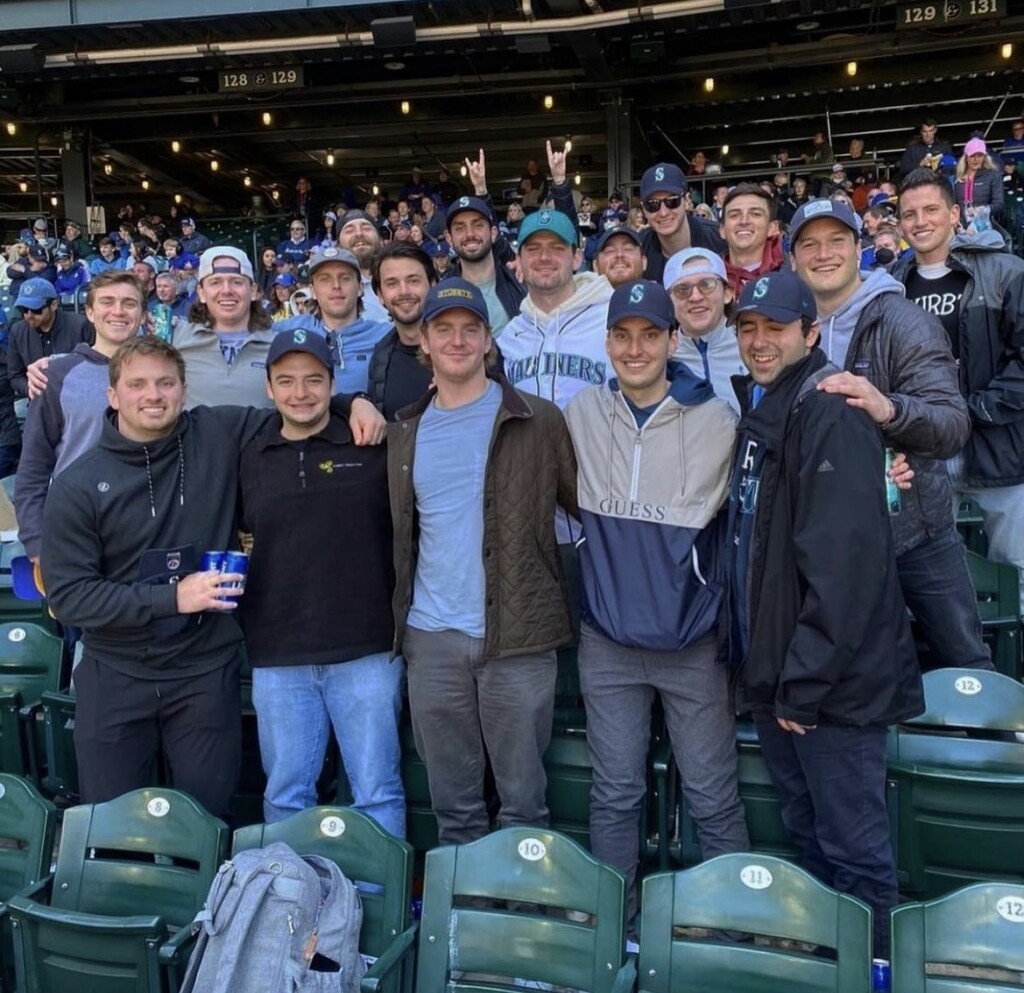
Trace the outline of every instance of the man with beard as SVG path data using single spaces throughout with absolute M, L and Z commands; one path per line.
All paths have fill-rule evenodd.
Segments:
M 340 219 L 337 240 L 338 247 L 346 249 L 352 253 L 359 262 L 363 289 L 363 315 L 368 321 L 388 321 L 388 315 L 378 298 L 373 294 L 371 271 L 374 258 L 382 245 L 381 235 L 373 218 L 362 210 L 350 210 Z
M 595 252 L 593 269 L 599 275 L 603 275 L 614 288 L 641 279 L 646 265 L 646 258 L 643 252 L 640 234 L 627 226 L 607 229 L 598 239 Z

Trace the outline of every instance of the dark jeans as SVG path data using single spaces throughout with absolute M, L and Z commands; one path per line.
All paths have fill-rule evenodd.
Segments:
M 212 672 L 190 677 L 149 680 L 129 676 L 87 655 L 75 670 L 76 706 L 74 738 L 83 803 L 103 802 L 153 783 L 154 762 L 161 745 L 170 768 L 173 787 L 192 795 L 209 813 L 223 817 L 239 779 L 241 756 L 241 733 L 240 658 Z
M 916 619 L 938 665 L 927 668 L 964 667 L 994 669 L 990 650 L 982 639 L 982 623 L 962 541 L 954 526 L 947 531 L 928 540 L 897 558 L 899 578 L 906 603 Z
M 0 445 L 0 478 L 4 478 L 16 473 L 21 453 L 21 443 L 17 444 Z
M 871 907 L 873 916 L 874 958 L 889 958 L 889 916 L 898 899 L 896 868 L 891 843 L 886 802 L 886 729 L 822 725 L 801 735 L 783 730 L 772 716 L 754 716 L 764 758 L 782 801 L 782 813 L 786 830 L 802 854 L 801 865 L 829 887 L 858 898 Z
M 500 825 L 547 825 L 546 776 L 542 759 L 551 739 L 557 666 L 554 651 L 484 661 L 484 641 L 454 630 L 430 632 L 407 628 L 403 644 L 415 746 L 426 767 L 433 810 L 437 818 L 440 844 L 462 844 L 485 836 L 490 828 L 484 793 L 485 755 L 489 756 L 501 804 Z

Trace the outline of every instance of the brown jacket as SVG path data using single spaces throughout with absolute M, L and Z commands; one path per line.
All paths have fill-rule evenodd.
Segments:
M 493 374 L 503 393 L 490 442 L 484 484 L 484 564 L 486 587 L 485 626 L 485 658 L 501 657 L 548 651 L 567 642 L 572 634 L 554 524 L 556 504 L 576 516 L 576 461 L 569 433 L 561 412 L 552 402 L 518 392 L 501 374 Z M 413 480 L 413 463 L 419 419 L 437 391 L 431 390 L 423 399 L 399 412 L 397 421 L 388 425 L 388 473 L 394 530 L 396 651 L 401 651 L 412 595 L 418 549 L 418 527 Z

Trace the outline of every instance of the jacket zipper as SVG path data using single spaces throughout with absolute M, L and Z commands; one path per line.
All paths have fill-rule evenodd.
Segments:
M 301 449 L 298 454 L 299 456 L 299 478 L 303 491 L 306 487 L 306 474 L 304 465 L 305 451 Z

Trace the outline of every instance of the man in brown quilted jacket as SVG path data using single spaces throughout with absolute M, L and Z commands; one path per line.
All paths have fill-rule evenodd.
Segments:
M 483 790 L 486 747 L 501 801 L 500 825 L 547 824 L 546 779 L 542 761 L 552 731 L 557 647 L 571 640 L 571 627 L 554 526 L 556 504 L 576 514 L 576 463 L 566 423 L 555 404 L 516 391 L 500 373 L 487 371 L 495 356 L 485 299 L 476 285 L 455 277 L 433 286 L 424 305 L 421 346 L 432 368 L 436 387 L 389 425 L 389 487 L 394 525 L 396 650 L 405 655 L 415 744 L 426 766 L 441 844 L 465 843 L 485 835 L 490 828 Z

